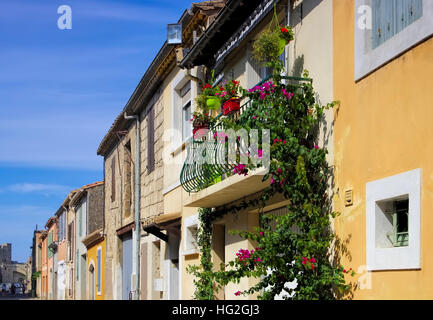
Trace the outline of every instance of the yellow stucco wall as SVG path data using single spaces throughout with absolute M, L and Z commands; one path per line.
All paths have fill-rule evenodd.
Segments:
M 105 278 L 105 240 L 104 240 L 91 247 L 87 249 L 87 283 L 89 283 L 89 272 L 90 264 L 93 264 L 94 268 L 95 283 L 94 284 L 95 300 L 104 300 Z M 97 272 L 98 268 L 97 263 L 97 251 L 100 247 L 101 251 L 101 291 L 98 293 L 96 283 L 97 279 Z M 87 288 L 87 293 L 89 297 L 89 288 Z
M 433 218 L 429 211 L 433 204 L 433 164 L 432 160 L 433 150 L 431 118 L 433 118 L 432 100 L 433 96 L 432 84 L 433 64 L 433 38 L 425 41 L 358 82 L 354 83 L 354 1 L 333 0 L 334 51 L 334 98 L 341 101 L 341 105 L 335 112 L 335 173 L 337 194 L 334 199 L 335 209 L 342 214 L 335 222 L 337 234 L 343 240 L 349 240 L 348 247 L 351 257 L 343 257 L 343 263 L 359 272 L 353 281 L 361 280 L 367 285 L 369 280 L 371 285 L 354 291 L 354 299 L 431 299 L 433 295 L 433 260 L 429 258 L 433 253 L 433 248 L 430 244 L 430 231 L 433 226 Z M 366 256 L 366 216 L 365 195 L 367 182 L 391 176 L 418 168 L 422 168 L 421 213 L 421 270 L 365 272 Z M 344 191 L 348 189 L 353 189 L 354 206 L 344 207 Z

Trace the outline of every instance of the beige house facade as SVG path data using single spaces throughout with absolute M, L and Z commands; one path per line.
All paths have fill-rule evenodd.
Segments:
M 193 99 L 197 86 L 192 80 L 195 74 L 187 74 L 175 64 L 184 53 L 166 42 L 162 47 L 148 69 L 122 112 L 118 116 L 98 148 L 98 154 L 104 157 L 105 195 L 105 230 L 106 236 L 105 291 L 105 299 L 180 299 L 182 295 L 181 275 L 183 268 L 179 259 L 181 240 L 182 200 L 178 198 L 167 198 L 166 195 L 179 188 L 177 168 L 182 168 L 182 158 L 177 159 L 178 165 L 172 165 L 174 158 L 182 157 L 183 143 L 188 136 L 180 138 L 183 133 L 191 132 L 189 122 L 193 108 Z M 223 5 L 223 0 L 201 4 L 193 4 L 190 10 L 185 11 L 179 21 L 183 27 L 183 44 L 193 43 L 215 14 Z M 169 145 L 170 150 L 167 155 L 167 145 L 171 138 L 167 132 L 174 128 L 172 122 L 176 129 L 171 132 L 173 139 L 181 141 L 176 145 Z M 183 105 L 178 102 L 187 97 L 190 99 Z
M 281 58 L 285 66 L 287 77 L 304 77 L 304 68 L 309 71 L 309 77 L 314 79 L 313 85 L 317 93 L 317 101 L 322 104 L 333 102 L 333 78 L 332 74 L 333 58 L 332 33 L 332 0 L 318 1 L 311 0 L 297 1 L 274 1 L 270 0 L 251 3 L 251 12 L 246 14 L 250 5 L 239 7 L 240 3 L 236 1 L 230 1 L 231 7 L 221 11 L 221 16 L 228 15 L 227 20 L 217 18 L 215 22 L 200 39 L 180 64 L 188 73 L 189 69 L 215 70 L 217 81 L 239 80 L 241 86 L 249 89 L 270 76 L 269 71 L 256 62 L 252 56 L 252 43 L 260 32 L 268 28 L 273 18 L 275 4 L 279 25 L 290 25 L 295 33 L 295 40 L 287 46 Z M 259 170 L 246 176 L 233 175 L 200 191 L 188 193 L 184 190 L 174 190 L 165 195 L 165 199 L 181 199 L 183 204 L 182 235 L 181 247 L 186 253 L 182 258 L 183 271 L 182 292 L 182 299 L 191 299 L 194 289 L 191 276 L 185 271 L 186 266 L 199 263 L 198 250 L 190 248 L 191 238 L 198 225 L 198 208 L 221 208 L 225 206 L 238 205 L 243 201 L 256 198 L 258 192 L 265 188 L 269 182 L 261 182 L 266 170 Z M 234 215 L 230 213 L 214 223 L 212 241 L 212 263 L 219 268 L 220 263 L 227 263 L 235 258 L 236 252 L 241 249 L 255 249 L 255 244 L 251 241 L 231 234 L 229 230 L 245 230 L 254 231 L 259 224 L 259 208 L 249 208 Z M 256 279 L 242 279 L 239 284 L 230 284 L 215 294 L 215 299 L 256 299 L 256 295 L 247 297 L 233 295 L 236 291 L 248 289 L 256 283 Z M 325 145 L 329 150 L 328 162 L 333 162 L 333 139 L 332 130 L 333 112 L 326 113 L 326 118 L 321 129 L 319 145 Z M 284 214 L 288 201 L 281 197 L 276 197 L 269 201 L 262 213 Z M 233 28 L 233 20 L 243 14 L 245 15 L 238 28 Z M 167 207 L 179 202 L 172 200 L 167 202 Z M 275 296 L 276 300 L 283 297 L 284 291 L 281 296 Z M 211 32 L 218 28 L 220 32 Z M 173 179 L 170 174 L 167 179 Z

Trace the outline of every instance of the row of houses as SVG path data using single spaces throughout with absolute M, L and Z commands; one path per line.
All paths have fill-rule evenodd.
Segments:
M 347 280 L 355 284 L 353 297 L 358 299 L 431 298 L 433 294 L 430 236 L 428 230 L 433 221 L 430 214 L 432 180 L 430 127 L 433 61 L 433 4 L 428 0 L 216 0 L 192 4 L 177 21 L 182 27 L 182 43 L 175 45 L 165 42 L 100 144 L 96 153 L 104 158 L 104 182 L 93 183 L 71 192 L 46 224 L 44 230 L 35 232 L 33 249 L 34 291 L 43 299 L 191 299 L 195 290 L 192 276 L 186 270 L 187 266 L 199 264 L 200 255 L 197 244 L 198 208 L 219 208 L 253 198 L 267 186 L 260 171 L 254 175 L 226 177 L 213 185 L 192 190 L 185 184 L 185 158 L 193 157 L 191 115 L 195 108 L 195 99 L 214 69 L 216 82 L 235 79 L 245 88 L 251 88 L 269 76 L 269 70 L 256 62 L 252 55 L 253 41 L 272 21 L 276 7 L 278 23 L 293 27 L 296 39 L 287 45 L 281 58 L 289 77 L 301 77 L 305 68 L 314 80 L 317 101 L 322 104 L 340 100 L 339 108 L 327 111 L 320 133 L 320 144 L 329 150 L 328 161 L 334 168 L 332 188 L 334 210 L 341 213 L 333 222 L 335 234 L 345 242 L 348 254 L 342 257 L 342 262 L 353 267 L 357 275 Z M 261 210 L 249 208 L 234 215 L 228 215 L 213 224 L 212 259 L 215 265 L 230 261 L 240 249 L 254 249 L 254 243 L 228 232 L 233 229 L 252 230 L 259 225 L 259 214 L 272 212 L 284 214 L 288 200 L 276 197 Z M 214 296 L 218 299 L 245 299 L 232 293 L 255 285 L 255 279 L 244 279 L 238 284 L 229 284 Z M 388 234 L 399 228 L 408 241 L 396 243 L 389 240 Z M 408 224 L 393 218 L 390 209 L 398 206 L 403 210 Z

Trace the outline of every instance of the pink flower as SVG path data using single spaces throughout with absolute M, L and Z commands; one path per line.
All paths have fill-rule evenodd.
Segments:
M 263 154 L 263 153 L 262 149 L 258 149 L 258 157 L 261 158 L 262 158 Z
M 316 262 L 316 261 L 314 257 L 310 260 L 314 263 Z
M 246 176 L 248 174 L 248 170 L 244 164 L 239 164 L 236 166 L 235 167 L 233 171 L 234 174 L 238 174 L 240 175 L 244 174 Z
M 281 89 L 283 94 L 287 99 L 291 99 L 294 95 L 294 93 L 289 92 L 283 88 Z
M 257 117 L 255 116 L 253 116 L 254 121 Z
M 318 147 L 320 146 L 316 145 L 314 147 L 316 150 L 320 148 Z
M 304 266 L 307 262 L 307 258 L 306 257 L 302 257 L 302 263 Z
M 265 234 L 262 232 L 259 233 L 261 237 L 262 236 Z M 259 250 L 259 248 L 256 248 L 256 250 Z
M 234 296 L 238 296 L 241 295 L 241 291 L 238 291 L 234 293 L 236 295 Z

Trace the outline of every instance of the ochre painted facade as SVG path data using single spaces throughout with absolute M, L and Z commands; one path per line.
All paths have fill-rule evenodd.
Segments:
M 433 206 L 433 164 L 432 159 L 433 149 L 431 120 L 433 116 L 432 102 L 433 42 L 431 38 L 419 44 L 359 81 L 354 81 L 354 44 L 355 12 L 354 1 L 333 0 L 334 64 L 334 97 L 342 103 L 335 111 L 335 171 L 336 193 L 334 199 L 335 210 L 342 214 L 334 221 L 337 234 L 342 241 L 346 241 L 350 256 L 344 256 L 342 261 L 345 266 L 353 268 L 358 274 L 353 278 L 346 277 L 355 284 L 360 280 L 361 286 L 353 292 L 355 299 L 431 299 L 433 295 L 433 262 L 430 258 L 433 253 L 430 236 L 433 225 L 433 218 L 429 211 Z M 366 183 L 416 169 L 422 169 L 421 188 L 421 270 L 374 271 L 366 273 Z M 353 206 L 344 207 L 344 194 L 345 190 L 353 190 Z
M 87 278 L 88 284 L 87 291 L 89 295 L 91 291 L 90 286 L 93 285 L 94 295 L 94 300 L 104 300 L 105 278 L 105 239 L 87 248 L 87 271 L 88 276 Z M 97 283 L 98 275 L 97 273 L 100 269 L 101 273 L 100 279 L 101 283 L 98 291 Z M 100 251 L 101 257 L 100 263 L 101 263 L 100 267 L 98 270 L 98 258 L 97 260 L 98 251 Z M 89 271 L 93 266 L 94 277 L 91 277 Z M 91 282 L 93 278 L 93 284 Z M 90 296 L 87 297 L 90 299 Z

